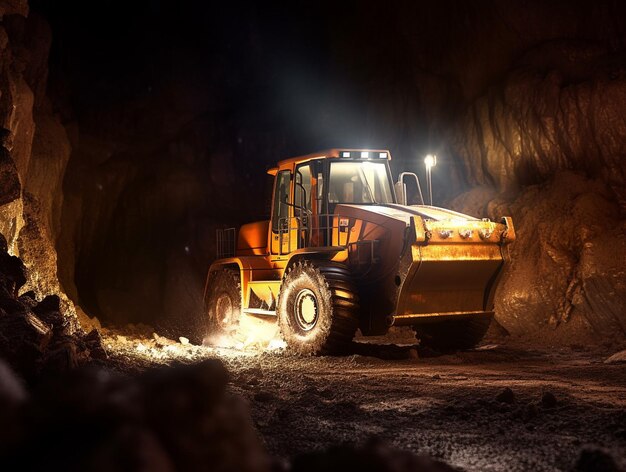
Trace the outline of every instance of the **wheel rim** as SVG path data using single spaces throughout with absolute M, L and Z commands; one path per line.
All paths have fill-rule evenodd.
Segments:
M 225 328 L 231 325 L 233 321 L 233 304 L 228 294 L 222 293 L 218 298 L 216 304 L 216 310 L 215 314 L 217 323 L 220 328 Z
M 318 316 L 318 303 L 314 293 L 309 289 L 303 289 L 298 294 L 295 301 L 294 310 L 295 319 L 298 325 L 302 330 L 307 331 L 313 329 L 317 322 Z

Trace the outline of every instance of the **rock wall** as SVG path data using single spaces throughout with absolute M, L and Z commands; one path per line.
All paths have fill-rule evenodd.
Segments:
M 623 113 L 626 106 L 626 62 L 603 47 L 585 42 L 553 41 L 537 47 L 525 54 L 504 81 L 491 87 L 487 92 L 472 103 L 452 132 L 452 153 L 462 157 L 469 182 L 474 185 L 491 184 L 502 192 L 517 191 L 523 186 L 548 180 L 558 171 L 566 169 L 578 170 L 592 177 L 599 177 L 609 185 L 622 202 L 626 200 L 625 188 L 626 176 L 626 118 Z
M 493 218 L 512 215 L 520 238 L 511 248 L 512 263 L 508 267 L 497 295 L 497 320 L 515 334 L 541 333 L 546 340 L 584 339 L 593 342 L 624 338 L 626 334 L 626 273 L 624 269 L 626 212 L 626 142 L 626 64 L 622 37 L 618 42 L 551 40 L 530 48 L 513 64 L 506 76 L 469 104 L 465 113 L 446 131 L 447 152 L 463 165 L 462 172 L 470 186 L 480 187 L 451 201 L 455 209 Z
M 505 271 L 496 296 L 496 320 L 510 332 L 544 342 L 588 342 L 593 344 L 623 340 L 626 329 L 626 271 L 623 263 L 626 252 L 626 223 L 610 186 L 600 178 L 590 179 L 581 172 L 561 171 L 544 183 L 526 187 L 513 199 L 504 198 L 491 188 L 479 187 L 456 198 L 452 203 L 453 207 L 497 220 L 501 215 L 513 215 L 518 240 L 510 246 L 510 263 Z
M 464 161 L 466 178 L 470 184 L 483 186 L 481 195 L 474 191 L 457 199 L 452 205 L 460 210 L 491 217 L 511 214 L 518 229 L 519 239 L 511 249 L 512 260 L 498 294 L 497 319 L 510 331 L 521 334 L 552 326 L 555 338 L 586 332 L 587 337 L 597 336 L 601 339 L 624 336 L 626 332 L 626 273 L 624 269 L 626 212 L 626 128 L 626 62 L 603 48 L 582 42 L 551 42 L 528 52 L 503 82 L 490 88 L 486 94 L 474 101 L 450 133 L 450 152 Z M 493 188 L 493 193 L 484 192 L 484 185 Z M 482 209 L 475 207 L 476 201 L 481 201 Z
M 66 295 L 57 278 L 57 256 L 55 244 L 61 230 L 60 219 L 63 199 L 62 184 L 71 149 L 66 132 L 46 95 L 48 59 L 52 36 L 48 23 L 36 14 L 28 14 L 28 3 L 24 2 L 2 2 L 0 10 L 4 13 L 0 27 L 0 123 L 8 132 L 0 165 L 0 233 L 6 236 L 11 253 L 20 256 L 27 266 L 29 276 L 24 291 L 33 290 L 39 300 L 52 293 L 59 294 L 64 314 L 71 319 L 76 319 L 76 308 Z M 86 328 L 92 327 L 89 318 L 82 317 Z

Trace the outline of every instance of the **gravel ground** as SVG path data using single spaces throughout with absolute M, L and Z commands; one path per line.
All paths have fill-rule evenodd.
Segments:
M 468 471 L 572 470 L 583 451 L 604 451 L 612 457 L 618 466 L 626 470 L 626 362 L 604 363 L 612 351 L 605 349 L 586 350 L 578 346 L 556 349 L 532 349 L 526 344 L 508 339 L 492 339 L 477 350 L 441 355 L 419 349 L 410 333 L 398 331 L 392 339 L 396 344 L 381 344 L 382 339 L 353 342 L 350 354 L 340 357 L 295 357 L 279 349 L 264 350 L 256 346 L 246 349 L 198 347 L 155 336 L 148 327 L 131 326 L 121 330 L 105 332 L 104 341 L 110 356 L 109 365 L 128 374 L 158 364 L 180 361 L 189 362 L 207 357 L 220 357 L 231 373 L 231 389 L 248 400 L 254 422 L 270 454 L 286 460 L 299 454 L 344 442 L 361 444 L 374 436 L 398 448 L 433 456 Z M 577 470 L 600 470 L 592 464 L 591 468 Z

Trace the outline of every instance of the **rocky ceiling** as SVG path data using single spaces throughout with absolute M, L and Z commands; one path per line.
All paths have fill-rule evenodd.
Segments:
M 512 259 L 497 297 L 497 321 L 509 331 L 551 341 L 598 340 L 626 336 L 626 114 L 626 8 L 619 1 L 341 2 L 249 6 L 236 2 L 217 7 L 198 2 L 180 6 L 166 2 L 110 2 L 97 8 L 77 2 L 0 1 L 0 121 L 11 132 L 0 160 L 0 231 L 31 270 L 28 286 L 40 296 L 60 292 L 67 315 L 87 313 L 107 323 L 160 322 L 199 311 L 204 272 L 214 254 L 214 229 L 263 216 L 266 167 L 284 156 L 337 145 L 386 147 L 392 150 L 394 168 L 421 172 L 421 155 L 432 150 L 441 159 L 434 177 L 436 202 L 480 216 L 513 215 L 519 239 L 511 248 Z

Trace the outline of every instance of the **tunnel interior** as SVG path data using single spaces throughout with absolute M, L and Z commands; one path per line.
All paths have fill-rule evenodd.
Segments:
M 616 0 L 407 1 L 219 2 L 0 0 L 0 464 L 8 469 L 123 470 L 195 470 L 209 464 L 220 470 L 460 470 L 618 470 L 626 466 L 626 269 L 626 3 Z M 282 159 L 330 148 L 389 149 L 392 173 L 415 172 L 425 184 L 425 155 L 438 156 L 432 173 L 434 205 L 497 222 L 509 215 L 515 225 L 516 241 L 502 249 L 506 260 L 495 296 L 495 317 L 479 347 L 453 351 L 429 347 L 420 332 L 392 328 L 386 339 L 356 337 L 339 356 L 293 356 L 272 326 L 264 343 L 253 337 L 235 345 L 196 345 L 174 329 L 205 312 L 203 300 L 207 270 L 216 255 L 216 230 L 269 218 L 272 181 L 266 171 Z M 327 288 L 336 296 L 342 280 Z M 401 276 L 388 280 L 397 291 Z
M 15 169 L 8 172 L 2 229 L 12 250 L 34 269 L 29 286 L 41 296 L 59 291 L 66 305 L 110 325 L 141 322 L 156 325 L 202 312 L 202 291 L 207 267 L 215 255 L 215 229 L 266 218 L 269 198 L 266 170 L 282 158 L 332 147 L 383 148 L 391 150 L 393 172 L 412 171 L 424 178 L 423 155 L 438 154 L 433 180 L 435 204 L 483 217 L 513 216 L 520 234 L 497 296 L 497 321 L 511 333 L 541 332 L 549 339 L 623 337 L 626 329 L 624 297 L 624 280 L 618 257 L 625 249 L 624 229 L 625 37 L 621 2 L 514 2 L 505 6 L 497 2 L 398 3 L 392 7 L 375 3 L 307 3 L 305 7 L 278 2 L 261 7 L 242 3 L 211 5 L 198 2 L 176 7 L 160 2 L 110 2 L 97 8 L 70 2 L 30 2 L 7 6 L 4 17 L 3 122 L 11 134 L 8 146 Z

